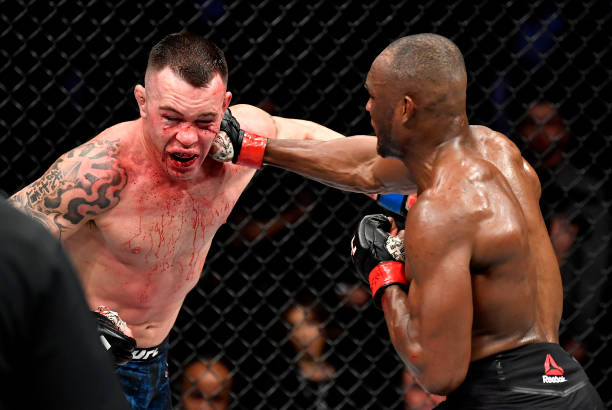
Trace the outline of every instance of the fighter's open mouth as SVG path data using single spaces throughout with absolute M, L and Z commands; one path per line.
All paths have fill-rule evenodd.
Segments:
M 170 154 L 171 157 L 175 160 L 179 162 L 185 163 L 193 160 L 199 156 L 195 154 L 193 155 L 182 154 L 176 153 L 174 154 Z

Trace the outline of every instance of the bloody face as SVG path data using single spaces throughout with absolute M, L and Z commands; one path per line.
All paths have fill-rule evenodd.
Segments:
M 144 141 L 147 148 L 156 158 L 162 167 L 171 178 L 186 180 L 193 178 L 198 173 L 216 135 L 219 131 L 221 119 L 231 99 L 231 94 L 226 92 L 226 85 L 221 76 L 217 73 L 205 87 L 195 87 L 180 79 L 169 67 L 150 75 L 146 85 L 146 97 L 141 107 L 141 116 L 143 120 Z

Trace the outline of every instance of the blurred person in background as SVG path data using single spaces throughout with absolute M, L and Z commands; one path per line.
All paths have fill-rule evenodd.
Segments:
M 184 367 L 181 386 L 181 409 L 188 410 L 225 410 L 229 408 L 231 400 L 231 391 L 233 383 L 233 375 L 225 363 L 219 359 L 206 357 L 196 359 Z
M 281 338 L 280 353 L 270 365 L 271 375 L 279 384 L 271 391 L 270 401 L 275 408 L 280 408 L 286 405 L 293 409 L 324 409 L 333 408 L 335 404 L 341 401 L 342 397 L 337 389 L 336 368 L 330 361 L 329 352 L 327 348 L 329 342 L 326 325 L 329 321 L 329 314 L 320 304 L 318 300 L 307 292 L 300 292 L 286 309 L 283 315 L 283 322 L 287 331 L 286 335 L 278 334 Z

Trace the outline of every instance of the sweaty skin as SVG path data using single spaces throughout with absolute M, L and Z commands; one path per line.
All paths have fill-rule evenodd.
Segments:
M 402 359 L 429 392 L 444 395 L 458 387 L 464 379 L 471 361 L 533 342 L 558 342 L 558 331 L 562 310 L 562 289 L 559 268 L 539 207 L 541 188 L 536 174 L 507 137 L 486 127 L 469 125 L 465 111 L 465 75 L 423 86 L 421 81 L 402 89 L 390 69 L 391 55 L 385 50 L 373 63 L 365 84 L 370 96 L 367 106 L 377 138 L 361 136 L 321 142 L 270 141 L 266 148 L 265 162 L 343 189 L 360 192 L 405 192 L 413 182 L 418 185 L 418 199 L 407 215 L 403 237 L 406 248 L 406 276 L 411 283 L 408 294 L 396 285 L 386 288 L 382 298 L 383 310 L 393 345 Z M 398 234 L 395 225 L 390 234 Z
M 170 331 L 186 295 L 198 281 L 215 232 L 226 220 L 234 205 L 254 174 L 254 169 L 214 161 L 207 156 L 213 139 L 218 132 L 222 117 L 231 97 L 218 73 L 206 87 L 192 87 L 167 68 L 154 74 L 144 87 L 136 86 L 135 95 L 140 108 L 141 119 L 114 125 L 83 145 L 61 156 L 43 176 L 12 196 L 11 203 L 43 224 L 63 242 L 80 274 L 90 307 L 106 306 L 118 313 L 131 330 L 140 348 L 160 345 Z M 285 138 L 289 129 L 293 138 L 335 138 L 341 135 L 306 122 L 273 117 L 252 106 L 240 105 L 231 108 L 245 130 L 272 138 Z
M 536 341 L 558 342 L 557 332 L 562 306 L 562 293 L 560 275 L 538 205 L 539 187 L 533 170 L 523 162 L 517 149 L 502 136 L 484 127 L 471 126 L 467 134 L 451 142 L 440 151 L 432 167 L 431 185 L 421 191 L 418 199 L 407 217 L 404 241 L 407 255 L 407 277 L 412 280 L 408 296 L 399 287 L 391 287 L 384 295 L 382 300 L 392 341 L 401 357 L 415 369 L 420 381 L 431 391 L 440 394 L 447 394 L 463 381 L 469 362 Z

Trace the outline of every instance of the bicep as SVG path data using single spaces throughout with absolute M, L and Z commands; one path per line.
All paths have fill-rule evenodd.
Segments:
M 423 261 L 424 257 L 410 257 L 410 270 L 412 277 L 410 293 L 410 301 L 411 311 L 418 318 L 422 334 L 425 340 L 424 345 L 434 348 L 440 353 L 446 352 L 448 347 L 459 346 L 464 352 L 470 350 L 471 329 L 473 317 L 473 311 L 470 272 L 465 260 L 465 251 L 458 249 L 443 254 L 439 252 L 432 252 L 423 246 L 411 246 L 410 254 L 417 252 L 427 256 L 428 261 Z
M 62 156 L 38 179 L 11 197 L 11 203 L 41 223 L 57 237 L 64 238 L 69 236 L 89 220 L 117 205 L 120 199 L 120 194 L 127 182 L 127 174 L 124 168 L 120 166 L 117 157 L 118 145 L 107 142 L 90 142 Z
M 246 104 L 238 104 L 229 108 L 235 117 L 243 130 L 255 134 L 268 138 L 279 139 L 308 140 L 325 141 L 338 138 L 343 138 L 343 135 L 320 124 L 311 121 L 273 116 L 258 107 Z
M 278 117 L 273 117 L 278 131 L 277 138 L 282 139 L 296 139 L 307 140 L 326 141 L 345 137 L 345 136 L 335 131 L 320 124 L 311 121 Z
M 469 364 L 471 353 L 471 332 L 473 320 L 473 311 L 471 277 L 469 267 L 471 254 L 470 229 L 469 224 L 443 214 L 445 210 L 439 207 L 439 213 L 419 201 L 409 214 L 407 219 L 405 243 L 407 260 L 412 278 L 408 304 L 420 337 L 420 342 L 425 350 L 430 369 L 433 374 L 448 372 L 450 366 L 456 373 L 447 375 L 454 380 L 463 378 Z
M 232 113 L 244 131 L 264 137 L 269 138 L 277 138 L 278 130 L 272 116 L 265 111 L 257 107 L 246 104 L 238 104 L 230 107 Z
M 378 155 L 372 166 L 372 171 L 374 178 L 380 181 L 382 186 L 384 186 L 384 192 L 379 193 L 390 193 L 409 194 L 416 193 L 418 188 L 416 184 L 413 181 L 409 171 L 403 163 L 402 161 L 391 158 L 383 158 Z

